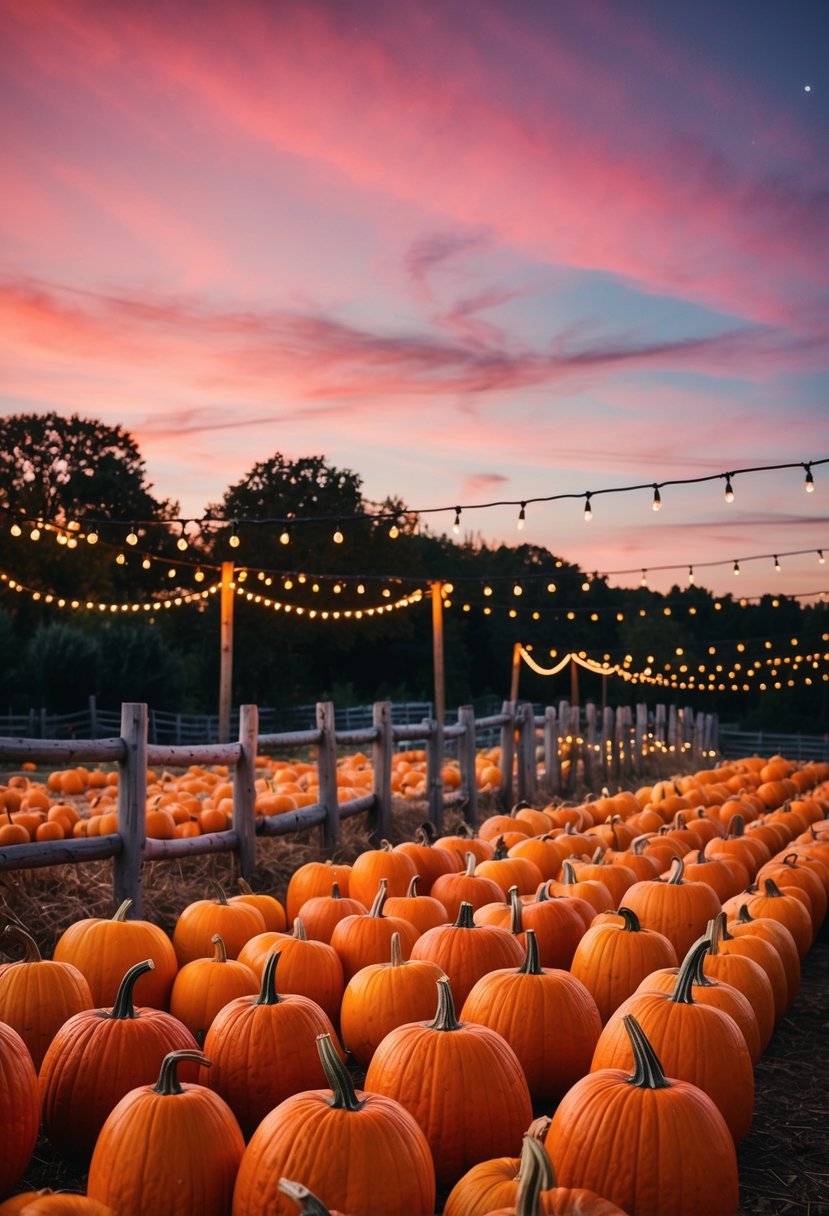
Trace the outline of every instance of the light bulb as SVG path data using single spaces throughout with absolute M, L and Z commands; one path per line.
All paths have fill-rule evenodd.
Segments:
M 589 492 L 585 495 L 584 516 L 584 520 L 588 521 L 592 519 L 592 512 L 590 500 L 591 495 Z
M 400 536 L 400 531 L 398 526 L 394 521 L 390 527 L 388 533 L 390 539 L 396 539 Z
M 739 563 L 735 559 L 733 567 L 733 573 L 736 577 L 740 574 L 740 570 Z
M 138 541 L 138 537 L 135 531 L 135 525 L 132 525 L 125 539 L 127 544 L 131 546 L 137 545 Z
M 279 535 L 279 543 L 283 545 L 289 545 L 291 538 L 290 533 L 286 527 Z
M 10 530 L 11 536 L 18 537 L 22 535 L 22 528 L 16 522 L 11 525 Z
M 731 503 L 734 499 L 734 493 L 730 477 L 730 475 L 726 475 L 726 484 L 724 497 L 726 502 Z
M 152 564 L 150 557 L 145 557 L 142 562 L 142 568 L 145 570 L 149 570 Z
M 640 581 L 640 586 L 647 586 L 647 573 L 646 569 L 642 569 Z
M 806 473 L 804 487 L 807 493 L 812 493 L 814 490 L 814 479 L 812 474 L 810 464 L 805 464 Z
M 461 509 L 458 505 L 455 509 L 455 516 L 452 529 L 454 534 L 459 534 L 460 530 L 460 521 Z
M 520 506 L 520 509 L 517 522 L 517 530 L 523 530 L 525 523 L 525 509 L 526 505 L 523 501 Z
M 88 544 L 93 545 L 97 543 L 99 538 L 96 531 L 92 530 L 87 534 L 86 539 Z
M 338 523 L 335 531 L 332 538 L 335 544 L 342 544 L 344 540 L 344 536 L 341 530 L 340 524 Z
M 774 559 L 774 570 L 779 573 L 781 566 L 778 557 L 775 554 Z
M 176 546 L 180 551 L 184 552 L 188 548 L 188 543 L 186 538 L 183 534 L 177 539 Z
M 825 557 L 822 549 L 817 549 L 817 553 L 819 564 L 824 564 L 825 560 Z
M 205 576 L 203 571 L 199 568 L 197 568 L 194 574 L 194 581 L 200 583 L 204 580 Z
M 36 526 L 31 529 L 30 535 L 30 539 L 36 543 L 40 538 L 41 533 L 39 528 Z
M 695 580 L 694 571 L 692 566 L 689 566 L 688 579 L 689 583 L 693 584 Z
M 658 486 L 654 483 L 654 492 L 652 504 L 652 509 L 655 511 L 659 511 L 662 505 L 660 493 Z
M 239 537 L 236 523 L 233 523 L 232 530 L 228 543 L 234 549 L 239 547 L 241 542 Z

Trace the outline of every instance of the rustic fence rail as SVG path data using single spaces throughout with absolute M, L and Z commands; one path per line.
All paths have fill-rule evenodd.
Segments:
M 456 806 L 473 827 L 478 821 L 477 753 L 480 739 L 499 738 L 501 783 L 497 798 L 505 809 L 516 800 L 572 794 L 585 789 L 616 788 L 653 768 L 654 753 L 663 754 L 675 769 L 714 755 L 716 720 L 684 710 L 657 713 L 652 724 L 644 707 L 599 711 L 588 704 L 583 719 L 578 707 L 562 702 L 539 713 L 527 702 L 504 702 L 500 713 L 477 718 L 470 706 L 459 708 L 456 722 L 442 724 L 432 717 L 409 723 L 394 723 L 391 703 L 377 702 L 369 726 L 338 730 L 333 704 L 318 703 L 314 728 L 289 732 L 261 733 L 257 706 L 240 707 L 236 742 L 177 745 L 148 742 L 149 712 L 143 703 L 124 703 L 117 737 L 63 740 L 17 737 L 0 737 L 0 763 L 34 762 L 55 767 L 109 763 L 118 767 L 118 832 L 106 836 L 30 843 L 0 848 L 0 871 L 112 858 L 115 902 L 132 899 L 135 916 L 141 915 L 140 875 L 142 862 L 228 852 L 236 854 L 241 874 L 250 879 L 256 865 L 256 835 L 283 835 L 320 826 L 326 848 L 337 844 L 342 819 L 365 812 L 372 837 L 378 840 L 390 834 L 393 810 L 392 767 L 397 748 L 405 742 L 425 743 L 427 816 L 441 832 L 445 810 Z M 231 826 L 226 830 L 192 838 L 158 839 L 146 835 L 147 773 L 150 768 L 185 768 L 194 765 L 228 765 L 233 786 Z M 313 750 L 317 759 L 319 799 L 314 805 L 270 817 L 255 815 L 256 756 L 295 750 Z M 372 790 L 341 804 L 338 799 L 337 772 L 338 748 L 370 748 L 373 772 Z M 449 755 L 457 759 L 460 778 L 458 789 L 444 789 L 443 769 Z

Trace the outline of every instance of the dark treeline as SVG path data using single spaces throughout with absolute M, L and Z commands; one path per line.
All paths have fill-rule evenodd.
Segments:
M 432 582 L 450 584 L 443 618 L 447 705 L 509 697 L 513 647 L 520 641 L 544 668 L 569 651 L 685 681 L 715 672 L 714 688 L 672 688 L 578 671 L 578 698 L 617 705 L 644 701 L 689 705 L 746 728 L 825 733 L 829 719 L 825 662 L 814 668 L 793 659 L 827 651 L 828 606 L 769 596 L 745 605 L 730 596 L 715 598 L 702 587 L 674 588 L 665 596 L 645 589 L 619 590 L 533 545 L 497 546 L 432 533 L 398 500 L 366 504 L 357 473 L 336 469 L 319 456 L 288 462 L 280 453 L 258 464 L 199 520 L 181 521 L 178 504 L 154 498 L 137 445 L 125 431 L 85 419 L 22 415 L 0 421 L 0 705 L 5 713 L 42 707 L 55 714 L 82 708 L 91 693 L 108 709 L 130 699 L 185 713 L 216 712 L 220 656 L 219 594 L 168 609 L 113 611 L 96 605 L 129 604 L 196 592 L 217 582 L 221 563 L 232 560 L 244 595 L 235 597 L 233 702 L 282 707 L 326 699 L 339 704 L 433 699 Z M 546 678 L 521 665 L 519 696 L 547 704 L 572 695 L 570 670 Z M 421 601 L 386 614 L 334 620 L 332 615 L 393 602 L 420 589 Z M 291 604 L 292 612 L 276 611 L 245 595 Z M 57 607 L 60 597 L 96 607 Z M 772 674 L 765 660 L 783 659 Z

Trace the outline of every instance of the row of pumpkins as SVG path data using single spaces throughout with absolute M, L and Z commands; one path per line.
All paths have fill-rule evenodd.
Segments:
M 425 825 L 415 841 L 363 851 L 351 865 L 309 861 L 291 876 L 284 902 L 267 893 L 215 891 L 183 908 L 171 936 L 122 905 L 111 919 L 89 918 L 69 925 L 46 960 L 22 925 L 7 924 L 2 945 L 25 956 L 0 968 L 0 1196 L 20 1185 L 40 1130 L 65 1158 L 89 1165 L 86 1195 L 23 1192 L 0 1203 L 0 1216 L 64 1212 L 206 1216 L 342 1212 L 355 1216 L 485 1215 L 491 1212 L 733 1216 L 739 1204 L 736 1146 L 751 1124 L 756 1063 L 798 990 L 801 963 L 826 914 L 829 879 L 829 766 L 753 759 L 579 806 L 518 807 L 485 820 L 477 831 L 435 839 Z
M 0 847 L 51 840 L 104 835 L 118 830 L 118 771 L 92 770 L 83 765 L 54 771 L 42 782 L 22 771 L 0 787 Z M 233 808 L 233 786 L 227 766 L 190 765 L 183 773 L 147 771 L 146 835 L 159 839 L 196 836 L 230 828 Z M 318 763 L 258 756 L 256 762 L 254 812 L 258 817 L 284 814 L 320 802 Z M 427 762 L 424 750 L 415 749 L 394 754 L 390 784 L 394 795 L 410 800 L 426 797 Z M 372 791 L 374 776 L 371 759 L 360 751 L 339 757 L 336 774 L 338 801 L 343 804 Z M 500 748 L 480 750 L 475 759 L 476 785 L 481 794 L 501 788 Z M 456 791 L 462 783 L 458 760 L 450 759 L 444 763 L 440 778 L 445 791 Z

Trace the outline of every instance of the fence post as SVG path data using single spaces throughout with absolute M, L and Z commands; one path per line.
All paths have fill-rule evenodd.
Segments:
M 118 829 L 121 840 L 121 849 L 114 860 L 114 894 L 117 907 L 126 899 L 132 900 L 132 917 L 138 919 L 142 917 L 140 878 L 140 870 L 146 834 L 147 756 L 147 705 L 142 703 L 123 703 L 121 713 L 121 736 L 125 745 L 125 757 L 119 768 L 118 795 Z
M 513 771 L 515 752 L 515 703 L 505 700 L 502 704 L 502 714 L 507 715 L 508 720 L 500 729 L 500 756 L 501 784 L 499 792 L 499 796 L 502 806 L 506 809 L 513 805 Z
M 664 750 L 666 742 L 666 709 L 664 704 L 657 704 L 655 708 L 654 733 L 654 737 L 656 745 L 662 745 L 661 750 Z
M 439 835 L 443 832 L 443 785 L 442 772 L 444 756 L 444 730 L 443 721 L 439 718 L 431 720 L 426 750 L 426 774 L 428 809 L 428 817 Z
M 597 712 L 595 702 L 589 701 L 585 707 L 584 752 L 584 782 L 587 789 L 595 794 L 593 778 L 596 768 L 595 762 L 596 758 L 595 750 L 597 727 Z
M 240 756 L 233 773 L 233 802 L 232 825 L 237 834 L 240 875 L 249 881 L 254 871 L 256 860 L 255 816 L 254 804 L 256 795 L 255 784 L 255 768 L 258 743 L 258 708 L 254 703 L 240 706 L 239 733 Z
M 96 739 L 98 736 L 97 706 L 95 694 L 90 694 L 88 700 L 88 704 L 90 727 L 90 737 Z
M 330 702 L 316 704 L 316 724 L 322 735 L 318 748 L 318 768 L 320 801 L 326 812 L 326 818 L 323 825 L 323 840 L 326 847 L 338 844 L 340 833 L 340 819 L 338 797 L 336 762 L 336 738 L 334 705 Z
M 373 724 L 378 733 L 372 745 L 373 787 L 375 798 L 375 807 L 370 817 L 370 838 L 373 843 L 389 837 L 392 823 L 392 787 L 391 783 L 392 769 L 393 737 L 391 702 L 378 702 L 373 704 Z
M 517 777 L 517 796 L 519 801 L 525 800 L 530 802 L 535 794 L 537 783 L 537 770 L 535 754 L 535 726 L 533 705 L 529 701 L 517 704 L 518 748 Z
M 458 708 L 458 722 L 464 729 L 458 740 L 458 756 L 462 791 L 464 796 L 463 813 L 466 822 L 476 829 L 478 823 L 477 804 L 476 739 L 474 710 L 472 706 L 463 706 Z
M 545 780 L 549 787 L 551 796 L 558 795 L 560 788 L 559 744 L 559 733 L 556 710 L 554 706 L 546 706 L 544 717 L 544 736 L 543 734 Z
M 568 777 L 568 785 L 572 796 L 578 796 L 579 783 L 578 779 L 579 765 L 582 753 L 580 742 L 580 707 L 576 704 L 571 704 L 569 710 L 568 734 L 571 740 L 570 747 L 570 767 Z
M 611 783 L 615 783 L 614 748 L 614 712 L 611 707 L 605 706 L 602 712 L 602 771 L 605 786 L 609 787 Z
M 637 771 L 641 771 L 642 765 L 646 758 L 648 723 L 648 712 L 646 703 L 637 703 L 635 709 L 635 735 L 636 765 Z

